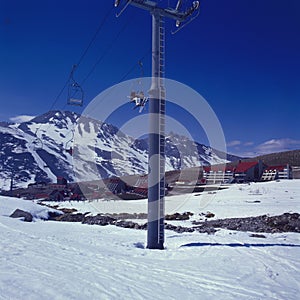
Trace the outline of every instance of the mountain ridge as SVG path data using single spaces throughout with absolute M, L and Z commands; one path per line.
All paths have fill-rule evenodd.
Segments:
M 0 148 L 1 156 L 0 160 L 1 168 L 0 179 L 2 179 L 2 189 L 9 189 L 12 177 L 16 187 L 22 187 L 37 181 L 50 182 L 55 182 L 57 176 L 62 176 L 71 182 L 83 180 L 93 180 L 101 175 L 102 178 L 135 174 L 145 174 L 148 170 L 148 144 L 147 139 L 135 139 L 120 131 L 116 126 L 86 117 L 73 112 L 53 110 L 35 117 L 29 121 L 20 123 L 0 123 Z M 240 157 L 226 154 L 207 146 L 192 141 L 185 137 L 173 133 L 166 136 L 166 170 L 177 170 L 195 166 L 222 163 L 240 159 Z

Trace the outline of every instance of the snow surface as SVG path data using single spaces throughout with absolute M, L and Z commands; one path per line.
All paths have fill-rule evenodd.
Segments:
M 180 234 L 166 230 L 165 250 L 145 250 L 146 231 L 126 229 L 113 226 L 104 227 L 70 223 L 38 220 L 40 207 L 29 201 L 0 197 L 0 299 L 194 299 L 298 299 L 300 291 L 300 235 L 296 233 L 287 233 L 265 234 L 266 238 L 252 238 L 249 233 L 221 230 L 212 235 L 193 233 Z M 300 211 L 300 180 L 286 181 L 245 185 L 233 185 L 228 189 L 212 194 L 167 197 L 166 202 L 177 202 L 170 207 L 177 211 L 189 210 L 195 212 L 210 210 L 215 213 L 217 218 L 232 216 L 245 216 L 260 215 L 264 213 L 274 214 Z M 89 206 L 104 209 L 95 205 L 111 205 L 111 210 L 133 213 L 132 209 L 141 210 L 145 209 L 145 201 L 111 201 L 99 201 Z M 15 208 L 28 209 L 37 216 L 35 222 L 29 223 L 7 217 Z M 208 201 L 204 200 L 205 195 L 213 197 Z M 88 205 L 74 202 L 72 206 Z
M 266 214 L 274 215 L 281 214 L 285 212 L 296 212 L 300 213 L 300 180 L 282 180 L 278 182 L 272 182 L 244 184 L 235 184 L 224 190 L 208 192 L 171 196 L 165 198 L 165 214 L 171 214 L 177 212 L 182 213 L 188 211 L 192 212 L 196 215 L 209 211 L 215 213 L 215 219 L 234 217 L 239 217 L 256 216 Z M 132 213 L 147 213 L 147 200 L 136 200 L 126 201 L 122 200 L 108 201 L 104 199 L 89 202 L 87 201 L 83 202 L 71 201 L 55 203 L 61 207 L 71 208 L 75 208 L 81 213 L 89 212 L 94 215 L 100 213 L 121 213 L 125 212 Z M 51 202 L 47 204 L 55 204 Z

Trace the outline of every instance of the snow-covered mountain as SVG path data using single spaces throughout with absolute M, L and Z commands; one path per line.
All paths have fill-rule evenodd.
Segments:
M 0 188 L 9 189 L 11 178 L 17 187 L 26 186 L 30 183 L 41 181 L 48 182 L 55 182 L 57 176 L 62 176 L 71 181 L 99 179 L 99 173 L 102 178 L 116 175 L 141 174 L 147 173 L 148 149 L 147 139 L 135 139 L 125 134 L 112 125 L 67 111 L 51 111 L 22 124 L 11 123 L 0 123 L 0 178 L 4 184 Z M 226 161 L 224 154 L 206 146 L 192 142 L 188 138 L 171 133 L 166 139 L 166 170 L 178 169 L 202 165 L 221 163 L 238 159 L 234 156 L 228 156 Z

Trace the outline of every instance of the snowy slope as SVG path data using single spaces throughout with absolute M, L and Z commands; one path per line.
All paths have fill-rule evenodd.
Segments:
M 105 227 L 85 225 L 76 223 L 66 223 L 37 221 L 33 223 L 27 223 L 7 217 L 7 211 L 3 209 L 11 199 L 0 197 L 0 291 L 1 299 L 171 299 L 272 299 L 293 300 L 298 298 L 300 291 L 300 235 L 296 233 L 272 234 L 265 234 L 265 239 L 250 237 L 249 233 L 220 230 L 214 235 L 196 233 L 182 234 L 166 231 L 166 249 L 162 251 L 145 249 L 146 232 L 110 226 Z M 289 211 L 300 211 L 300 200 L 299 181 L 293 181 L 249 186 L 241 185 L 242 190 L 235 186 L 226 191 L 218 191 L 214 205 L 203 207 L 202 210 L 209 208 L 220 216 L 241 215 L 258 215 L 262 213 L 262 207 L 271 214 Z M 191 211 L 195 209 L 195 197 L 201 197 L 195 195 L 188 200 L 185 196 L 180 196 L 187 210 Z M 248 199 L 253 199 L 251 194 L 256 194 L 255 199 L 259 199 L 263 205 L 252 204 L 253 208 L 250 214 Z M 18 208 L 22 208 L 23 201 L 18 200 Z M 284 193 L 289 195 L 282 199 Z M 293 204 L 288 204 L 291 199 Z M 231 210 L 226 209 L 230 205 Z
M 31 201 L 21 199 L 17 198 L 10 198 L 0 197 L 1 201 L 0 208 L 0 215 L 8 217 L 9 216 L 18 208 L 30 213 L 31 213 L 32 217 L 33 217 L 33 221 L 36 221 L 41 219 L 44 220 L 48 219 L 48 212 L 51 212 L 62 213 L 58 211 L 44 206 L 39 205 Z
M 13 176 L 15 187 L 25 187 L 30 183 L 41 181 L 49 182 L 50 181 L 56 181 L 56 176 L 64 176 L 70 180 L 73 180 L 72 167 L 72 157 L 65 151 L 68 141 L 72 139 L 72 127 L 77 117 L 71 113 L 63 115 L 58 112 L 49 113 L 35 118 L 28 122 L 17 124 L 11 124 L 6 127 L 0 126 L 0 140 L 1 162 L 2 170 L 0 178 L 5 179 L 3 184 L 0 188 L 4 189 L 8 189 L 10 184 L 10 178 Z

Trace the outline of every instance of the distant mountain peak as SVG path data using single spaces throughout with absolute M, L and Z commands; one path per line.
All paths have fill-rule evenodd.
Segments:
M 0 123 L 0 148 L 1 154 L 0 161 L 2 168 L 0 175 L 1 188 L 8 189 L 12 176 L 16 186 L 25 186 L 32 182 L 42 181 L 46 182 L 55 181 L 57 176 L 63 176 L 69 181 L 82 181 L 98 179 L 100 173 L 102 178 L 106 177 L 133 174 L 144 174 L 148 172 L 148 139 L 135 139 L 120 131 L 116 126 L 68 111 L 52 110 L 34 118 L 28 122 L 17 124 Z M 226 162 L 217 151 L 207 146 L 191 141 L 187 137 L 171 132 L 166 137 L 166 170 L 176 170 L 195 166 Z M 75 149 L 75 154 L 73 158 L 68 151 L 71 147 Z M 76 126 L 79 119 L 81 124 Z

